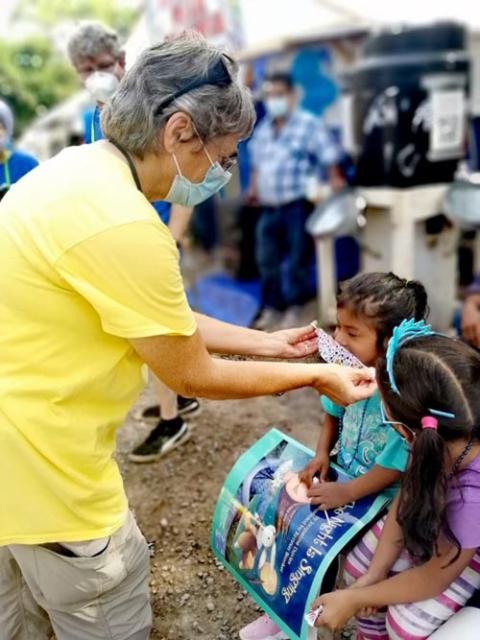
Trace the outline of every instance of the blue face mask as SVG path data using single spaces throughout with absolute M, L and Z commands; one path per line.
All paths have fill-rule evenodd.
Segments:
M 208 158 L 211 165 L 201 183 L 194 183 L 182 175 L 177 158 L 174 153 L 172 156 L 176 166 L 177 172 L 169 191 L 164 200 L 168 202 L 179 204 L 188 207 L 192 207 L 204 201 L 217 192 L 228 183 L 232 176 L 232 172 L 223 169 L 219 162 L 213 162 L 205 146 L 204 151 Z

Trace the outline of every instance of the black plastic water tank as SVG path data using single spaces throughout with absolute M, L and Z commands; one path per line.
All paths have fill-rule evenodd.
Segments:
M 344 99 L 349 101 L 350 122 L 344 123 L 344 128 L 350 129 L 348 136 L 356 167 L 355 184 L 365 186 L 383 186 L 404 187 L 452 181 L 459 159 L 464 158 L 466 149 L 466 109 L 469 79 L 469 64 L 466 29 L 461 25 L 449 22 L 419 27 L 385 31 L 371 37 L 365 44 L 359 61 L 352 73 L 345 78 Z

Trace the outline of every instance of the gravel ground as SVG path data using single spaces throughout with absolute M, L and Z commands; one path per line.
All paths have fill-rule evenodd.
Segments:
M 162 460 L 148 465 L 136 465 L 127 460 L 127 452 L 148 433 L 148 427 L 133 419 L 133 410 L 119 434 L 119 460 L 131 505 L 147 538 L 154 546 L 151 574 L 151 586 L 154 615 L 154 630 L 151 637 L 158 640 L 229 640 L 238 637 L 238 629 L 259 615 L 257 607 L 222 567 L 218 567 L 209 549 L 210 524 L 216 498 L 226 475 L 239 455 L 270 428 L 274 426 L 314 448 L 319 429 L 320 413 L 317 394 L 310 390 L 300 390 L 281 396 L 239 401 L 202 401 L 202 413 L 190 420 L 193 430 L 191 440 Z M 138 402 L 142 407 L 155 398 L 148 388 Z

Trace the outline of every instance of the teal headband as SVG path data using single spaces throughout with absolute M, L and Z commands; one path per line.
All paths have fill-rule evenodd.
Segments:
M 403 320 L 400 325 L 394 328 L 392 335 L 388 343 L 386 354 L 386 365 L 389 381 L 391 388 L 397 395 L 401 395 L 396 382 L 393 369 L 394 359 L 397 352 L 405 343 L 412 339 L 436 335 L 440 335 L 432 330 L 431 325 L 427 324 L 422 320 L 416 322 L 413 318 L 408 320 Z M 455 414 L 434 409 L 427 409 L 433 415 L 450 419 L 455 418 Z

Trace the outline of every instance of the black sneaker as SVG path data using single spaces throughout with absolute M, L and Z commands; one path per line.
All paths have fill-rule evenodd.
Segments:
M 157 424 L 161 418 L 160 417 L 160 406 L 157 404 L 149 406 L 144 409 L 137 409 L 134 414 L 134 418 L 138 420 L 153 424 Z
M 128 457 L 130 461 L 138 463 L 152 462 L 157 460 L 166 455 L 174 449 L 188 440 L 190 436 L 190 429 L 187 423 L 185 423 L 181 417 L 178 417 L 170 421 L 160 420 L 144 442 L 139 445 L 130 453 Z
M 188 398 L 178 395 L 178 411 L 179 415 L 183 416 L 187 415 L 191 416 L 196 415 L 200 412 L 201 408 L 200 404 L 197 398 Z
M 199 401 L 195 398 L 186 398 L 179 395 L 177 400 L 178 406 L 178 412 L 179 416 L 188 415 L 192 416 L 198 414 L 201 409 Z M 148 423 L 157 424 L 161 417 L 160 406 L 158 404 L 149 406 L 142 410 L 141 410 L 134 415 L 134 418 Z

